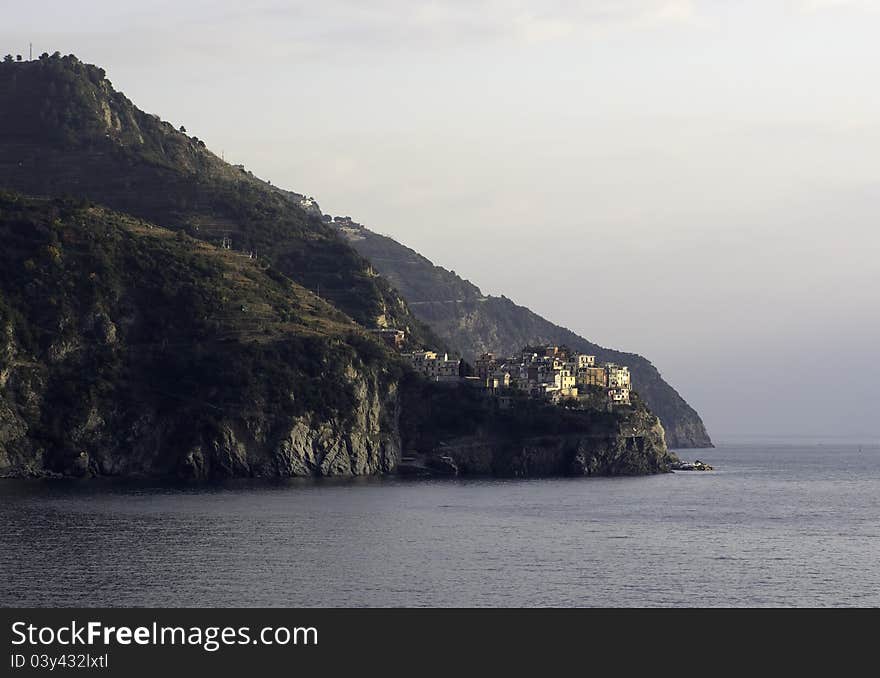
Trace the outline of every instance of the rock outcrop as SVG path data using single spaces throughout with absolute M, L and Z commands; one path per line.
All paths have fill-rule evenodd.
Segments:
M 475 475 L 513 477 L 617 475 L 637 475 L 668 472 L 679 459 L 667 449 L 664 430 L 657 417 L 635 396 L 632 405 L 616 407 L 612 410 L 569 409 L 526 399 L 514 400 L 504 408 L 494 399 L 469 386 L 421 389 L 416 399 L 418 406 L 405 413 L 401 429 L 405 453 L 403 471 L 415 475 Z
M 476 475 L 509 477 L 642 475 L 671 471 L 674 458 L 667 450 L 661 426 L 629 435 L 624 434 L 614 435 L 569 434 L 531 437 L 515 441 L 486 437 L 470 437 L 450 440 L 435 451 L 436 458 L 444 461 L 439 464 L 430 458 L 425 461 L 426 475 Z

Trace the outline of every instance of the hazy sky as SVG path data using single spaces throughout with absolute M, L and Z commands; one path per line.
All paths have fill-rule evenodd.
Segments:
M 739 434 L 880 435 L 880 230 L 880 0 L 552 0 L 528 1 L 317 0 L 290 2 L 64 0 L 35 3 L 0 1 L 0 52 L 70 52 L 108 69 L 108 77 L 140 107 L 180 125 L 274 184 L 316 196 L 325 212 L 344 214 L 397 239 L 493 293 L 501 293 L 603 345 L 644 353 L 702 414 L 714 438 Z

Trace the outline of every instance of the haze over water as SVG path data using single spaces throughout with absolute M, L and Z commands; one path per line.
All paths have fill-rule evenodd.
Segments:
M 396 479 L 365 479 L 339 482 L 235 483 L 213 487 L 183 487 L 109 482 L 0 482 L 0 571 L 4 572 L 0 603 L 5 606 L 453 606 L 880 606 L 880 442 L 845 440 L 726 443 L 713 450 L 685 453 L 716 465 L 717 471 L 630 478 L 407 481 Z

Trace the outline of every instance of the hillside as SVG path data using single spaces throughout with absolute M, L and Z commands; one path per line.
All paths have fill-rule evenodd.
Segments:
M 501 412 L 478 389 L 462 386 L 452 389 L 424 380 L 347 316 L 263 262 L 79 200 L 29 198 L 0 191 L 0 435 L 0 476 L 100 476 L 196 478 L 357 475 L 395 472 L 405 452 L 429 461 L 457 455 L 462 473 L 529 475 L 656 472 L 666 470 L 674 457 L 668 454 L 657 417 L 638 405 L 615 412 L 568 411 L 527 401 Z
M 287 278 L 246 257 L 105 209 L 67 200 L 34 200 L 0 192 L 0 390 L 0 472 L 21 475 L 168 475 L 194 477 L 371 473 L 392 470 L 399 456 L 397 385 L 406 368 L 371 339 L 351 319 Z
M 479 288 L 450 271 L 435 265 L 423 256 L 393 240 L 358 225 L 342 229 L 352 246 L 373 263 L 377 270 L 401 292 L 413 313 L 452 345 L 458 347 L 469 360 L 486 351 L 510 356 L 525 345 L 547 343 L 565 345 L 577 351 L 596 355 L 600 361 L 613 362 L 628 365 L 632 371 L 634 388 L 663 423 L 668 444 L 673 448 L 708 447 L 711 441 L 698 414 L 662 377 L 657 369 L 644 357 L 599 346 L 517 304 L 506 298 L 483 295 Z
M 363 330 L 385 326 L 408 329 L 408 347 L 448 345 L 412 314 L 400 293 L 322 217 L 317 205 L 295 193 L 282 191 L 213 155 L 200 140 L 139 109 L 113 88 L 101 69 L 58 54 L 23 63 L 0 63 L 0 192 L 0 200 L 0 475 L 164 475 L 196 477 L 369 474 L 395 471 L 404 451 L 426 458 L 442 455 L 452 441 L 479 441 L 483 462 L 461 468 L 503 474 L 662 472 L 670 460 L 658 419 L 640 403 L 613 413 L 584 410 L 573 412 L 524 402 L 503 413 L 480 390 L 439 391 Z M 424 413 L 422 402 L 444 402 L 444 412 Z M 525 429 L 511 421 L 532 422 Z
M 374 273 L 367 262 L 320 219 L 319 211 L 302 208 L 295 194 L 284 192 L 258 179 L 242 167 L 227 164 L 206 148 L 204 142 L 137 108 L 107 80 L 104 70 L 69 56 L 52 55 L 27 63 L 0 63 L 0 186 L 34 196 L 79 196 L 216 245 L 229 238 L 235 251 L 252 252 L 304 287 L 315 292 L 365 327 L 409 327 L 413 344 L 438 344 L 437 338 L 411 315 L 405 303 L 386 281 Z

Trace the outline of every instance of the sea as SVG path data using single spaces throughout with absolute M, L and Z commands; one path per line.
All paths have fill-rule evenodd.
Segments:
M 880 606 L 880 441 L 778 439 L 728 441 L 713 449 L 681 451 L 682 458 L 712 463 L 715 471 L 614 478 L 408 480 L 384 478 L 230 482 L 212 485 L 169 485 L 152 482 L 0 480 L 0 606 L 82 606 L 359 607 L 414 606 L 443 607 L 650 607 Z

